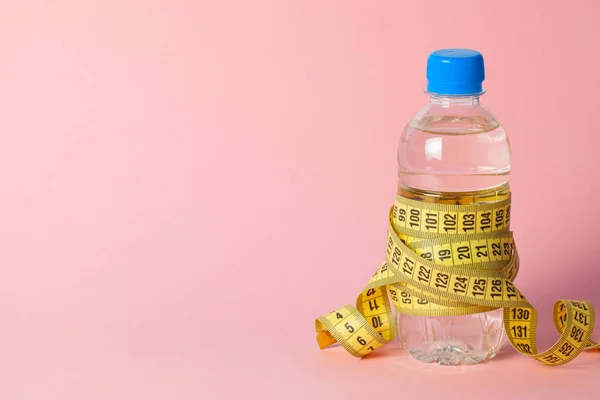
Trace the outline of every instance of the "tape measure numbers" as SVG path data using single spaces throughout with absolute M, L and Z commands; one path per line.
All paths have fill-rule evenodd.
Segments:
M 322 349 L 337 342 L 353 355 L 359 357 L 366 355 L 395 338 L 395 325 L 392 315 L 392 304 L 399 312 L 410 315 L 431 316 L 453 316 L 470 314 L 504 308 L 504 327 L 510 342 L 517 351 L 549 365 L 561 365 L 573 360 L 582 350 L 600 347 L 591 340 L 595 320 L 594 307 L 587 301 L 557 300 L 553 312 L 554 322 L 561 338 L 548 350 L 538 353 L 536 342 L 537 312 L 513 283 L 519 269 L 519 258 L 510 228 L 510 199 L 488 204 L 453 205 L 427 203 L 398 196 L 394 205 L 390 211 L 386 250 L 386 260 L 377 270 L 358 297 L 355 306 L 347 305 L 316 319 L 317 342 Z

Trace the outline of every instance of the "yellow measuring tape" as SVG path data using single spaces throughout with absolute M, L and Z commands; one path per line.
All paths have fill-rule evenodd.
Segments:
M 321 349 L 337 342 L 354 356 L 361 357 L 384 345 L 395 337 L 395 327 L 389 297 L 399 313 L 424 316 L 456 316 L 488 311 L 502 307 L 504 311 L 504 327 L 510 342 L 517 351 L 549 365 L 560 365 L 570 362 L 585 349 L 600 348 L 598 344 L 591 340 L 595 319 L 593 305 L 586 301 L 558 300 L 553 309 L 554 323 L 561 337 L 549 350 L 538 353 L 536 342 L 537 312 L 512 283 L 518 272 L 519 260 L 510 227 L 510 199 L 489 204 L 453 205 L 427 203 L 398 196 L 393 207 L 390 211 L 385 262 L 377 270 L 356 300 L 356 306 L 348 305 L 333 311 L 316 320 L 317 341 Z

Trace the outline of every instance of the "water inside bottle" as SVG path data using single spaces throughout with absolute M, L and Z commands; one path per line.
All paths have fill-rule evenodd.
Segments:
M 399 145 L 398 195 L 429 203 L 468 205 L 492 203 L 506 199 L 509 195 L 510 149 L 507 136 L 502 126 L 494 118 L 478 116 L 437 115 L 423 118 L 408 125 Z M 492 358 L 500 348 L 504 336 L 503 323 L 503 309 L 488 312 L 462 316 L 427 317 L 396 315 L 399 337 L 405 348 L 415 359 L 426 362 L 435 362 L 442 365 L 473 364 Z

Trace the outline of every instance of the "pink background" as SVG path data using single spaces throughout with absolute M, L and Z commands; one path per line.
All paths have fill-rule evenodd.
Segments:
M 353 300 L 383 257 L 387 212 L 395 195 L 395 149 L 402 127 L 428 99 L 422 94 L 426 54 L 437 48 L 460 46 L 482 50 L 487 63 L 486 104 L 507 127 L 513 147 L 513 225 L 523 262 L 517 285 L 541 312 L 541 342 L 548 345 L 556 338 L 549 315 L 555 298 L 586 298 L 600 303 L 597 243 L 599 179 L 600 1 L 332 1 L 6 0 L 0 2 L 0 214 L 0 266 L 0 399 L 233 399 L 261 393 L 264 399 L 445 398 L 505 398 L 507 383 L 523 397 L 537 390 L 549 397 L 576 392 L 590 399 L 600 366 L 600 354 L 585 354 L 569 366 L 551 369 L 517 354 L 507 345 L 494 361 L 475 367 L 446 368 L 414 362 L 393 343 L 361 361 L 336 348 L 320 352 L 314 339 L 314 317 Z

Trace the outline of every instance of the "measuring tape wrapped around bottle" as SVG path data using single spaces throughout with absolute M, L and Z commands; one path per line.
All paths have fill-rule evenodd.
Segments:
M 488 204 L 455 205 L 427 203 L 398 196 L 394 205 L 390 211 L 385 262 L 378 268 L 356 300 L 356 306 L 348 305 L 333 311 L 316 320 L 317 341 L 321 349 L 337 342 L 354 356 L 363 357 L 395 338 L 395 329 L 389 297 L 399 313 L 424 316 L 453 316 L 470 314 L 504 308 L 504 327 L 510 342 L 517 351 L 549 365 L 562 365 L 572 360 L 584 350 L 600 346 L 591 340 L 595 319 L 593 305 L 586 301 L 557 300 L 553 312 L 554 322 L 561 338 L 549 349 L 539 354 L 536 344 L 537 312 L 513 283 L 519 269 L 519 259 L 510 228 L 510 199 Z

